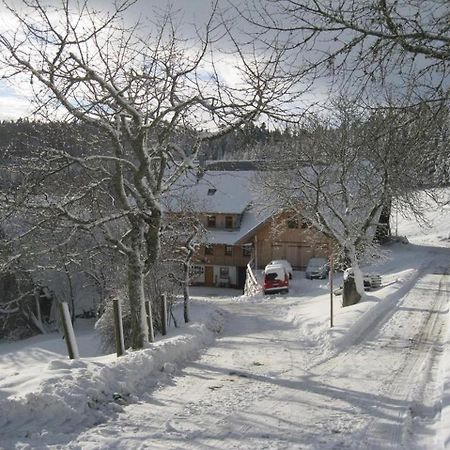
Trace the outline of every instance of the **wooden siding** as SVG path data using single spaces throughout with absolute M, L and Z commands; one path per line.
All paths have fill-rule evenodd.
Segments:
M 196 256 L 195 261 L 207 264 L 216 265 L 241 267 L 247 265 L 251 258 L 251 256 L 244 256 L 242 246 L 232 246 L 232 255 L 225 255 L 225 245 L 220 244 L 216 244 L 211 246 L 213 253 L 212 255 L 205 254 L 205 246 L 202 246 L 199 250 Z
M 286 226 L 275 225 L 271 220 L 263 226 L 257 231 L 256 235 L 249 238 L 248 243 L 257 244 L 256 252 L 258 268 L 264 268 L 271 260 L 278 259 L 287 259 L 295 269 L 304 269 L 311 257 L 328 257 L 329 251 L 329 241 L 322 233 L 312 228 L 295 228 L 291 229 Z M 205 254 L 205 247 L 201 247 L 197 255 L 196 261 L 206 264 L 241 267 L 246 265 L 252 257 L 243 255 L 243 246 L 233 246 L 233 252 L 231 256 L 225 255 L 225 245 L 220 244 L 218 245 L 212 245 L 213 255 L 209 255 Z
M 240 222 L 241 218 L 239 214 L 218 214 L 212 213 L 210 214 L 206 214 L 202 216 L 202 222 L 205 227 L 208 228 L 208 216 L 215 216 L 216 220 L 216 227 L 210 228 L 208 229 L 229 229 L 236 230 L 240 228 Z M 233 220 L 233 228 L 226 228 L 225 224 L 226 222 L 226 216 L 231 216 Z
M 257 260 L 258 268 L 262 268 L 273 259 L 285 259 L 289 261 L 294 268 L 301 269 L 305 268 L 310 258 L 320 256 L 327 257 L 329 253 L 329 241 L 322 233 L 312 228 L 295 228 L 291 229 L 278 223 L 277 227 L 271 220 L 257 231 L 256 236 L 251 238 L 252 241 L 257 243 Z
M 210 245 L 213 255 L 205 254 L 205 246 L 200 247 L 195 258 L 195 264 L 207 266 L 214 266 L 214 280 L 212 284 L 216 285 L 217 279 L 217 270 L 224 266 L 236 268 L 236 275 L 233 275 L 233 285 L 239 269 L 246 266 L 251 259 L 255 257 L 259 269 L 264 268 L 272 259 L 287 259 L 295 269 L 304 269 L 311 257 L 328 257 L 330 248 L 329 241 L 322 233 L 312 228 L 299 226 L 298 228 L 288 228 L 285 217 L 269 221 L 261 226 L 254 235 L 249 237 L 245 243 L 253 245 L 252 256 L 243 256 L 243 245 L 232 246 L 232 255 L 225 255 L 225 245 L 221 244 Z M 216 223 L 225 223 L 225 215 L 216 215 Z M 210 279 L 204 283 L 211 285 L 212 280 Z

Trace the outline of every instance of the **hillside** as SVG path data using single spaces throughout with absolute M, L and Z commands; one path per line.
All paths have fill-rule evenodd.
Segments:
M 426 216 L 431 227 L 423 229 L 409 219 L 398 218 L 398 233 L 408 237 L 409 244 L 397 243 L 385 247 L 380 261 L 365 269 L 382 274 L 382 288 L 367 293 L 362 303 L 341 309 L 339 297 L 335 297 L 335 327 L 330 330 L 328 282 L 320 280 L 305 280 L 303 272 L 295 272 L 290 295 L 243 297 L 233 290 L 196 289 L 193 325 L 172 330 L 172 335 L 141 352 L 131 353 L 119 359 L 96 350 L 96 337 L 86 327 L 77 331 L 83 358 L 70 362 L 64 355 L 64 347 L 59 335 L 42 336 L 20 343 L 0 343 L 0 370 L 5 375 L 0 382 L 0 446 L 6 449 L 55 447 L 92 449 L 105 448 L 199 449 L 204 448 L 430 448 L 449 447 L 450 381 L 450 345 L 448 333 L 450 246 L 448 231 L 450 208 L 438 209 L 430 206 Z

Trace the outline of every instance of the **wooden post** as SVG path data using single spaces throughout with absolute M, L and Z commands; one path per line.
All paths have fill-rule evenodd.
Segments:
M 167 298 L 166 294 L 162 294 L 161 299 L 161 329 L 162 335 L 167 335 L 168 314 L 167 307 Z
M 333 285 L 334 265 L 333 254 L 331 251 L 330 256 L 330 270 L 329 274 L 330 294 L 330 325 L 331 329 L 334 325 L 333 314 Z
M 257 236 L 255 235 L 254 239 L 255 253 L 254 251 L 255 267 L 255 273 L 257 273 L 258 267 L 258 250 L 257 246 L 258 246 Z
M 145 304 L 145 308 L 146 312 L 148 329 L 149 335 L 149 342 L 154 342 L 155 339 L 154 334 L 153 322 L 152 311 L 150 301 L 146 301 Z
M 119 299 L 113 299 L 113 311 L 114 323 L 115 337 L 116 351 L 117 357 L 121 356 L 125 353 L 125 349 L 123 333 L 122 315 L 121 310 L 121 305 Z
M 70 359 L 74 359 L 79 358 L 79 353 L 72 324 L 71 317 L 69 309 L 67 302 L 61 302 L 60 305 L 60 310 L 61 318 L 63 326 L 65 339 L 68 352 Z

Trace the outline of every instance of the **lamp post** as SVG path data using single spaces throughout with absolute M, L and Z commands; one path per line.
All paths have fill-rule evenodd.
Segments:
M 330 251 L 330 257 L 329 255 L 330 265 L 329 279 L 330 291 L 330 328 L 333 328 L 334 325 L 333 320 L 333 284 L 334 266 L 333 253 L 334 252 Z

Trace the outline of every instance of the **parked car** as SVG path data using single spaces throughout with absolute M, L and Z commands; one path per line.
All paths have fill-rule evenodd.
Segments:
M 381 287 L 382 280 L 380 274 L 372 273 L 363 273 L 363 278 L 364 288 L 365 290 L 369 290 L 373 288 L 377 288 Z M 353 269 L 350 267 L 344 271 L 344 279 L 349 276 L 354 276 Z
M 305 275 L 307 279 L 311 279 L 315 278 L 324 279 L 328 277 L 329 267 L 327 259 L 319 257 L 311 258 L 309 261 L 305 271 Z
M 264 270 L 264 275 L 263 290 L 264 294 L 274 293 L 279 292 L 289 293 L 289 276 L 286 268 L 282 265 L 268 264 Z
M 293 275 L 293 269 L 290 263 L 286 260 L 274 260 L 270 262 L 266 267 L 272 265 L 280 265 L 284 266 L 289 276 L 289 279 L 292 279 Z

